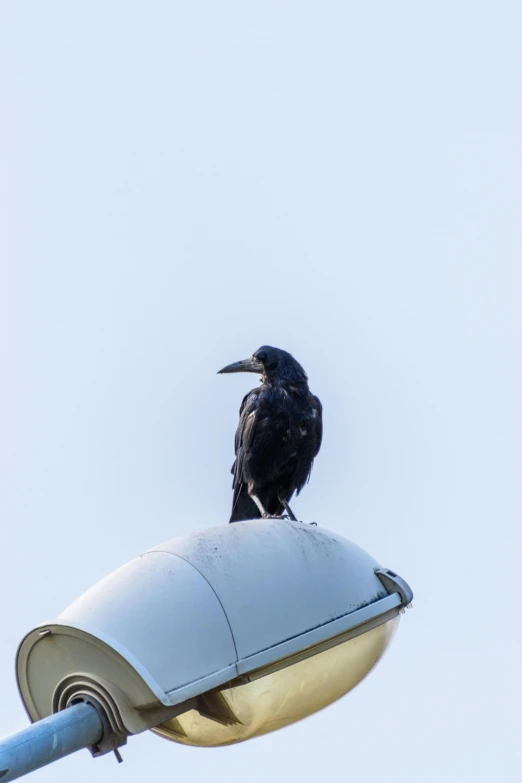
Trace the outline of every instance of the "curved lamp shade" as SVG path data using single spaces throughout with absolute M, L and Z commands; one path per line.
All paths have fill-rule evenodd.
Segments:
M 185 744 L 212 746 L 232 743 L 269 732 L 319 710 L 348 692 L 370 671 L 385 650 L 398 623 L 398 613 L 411 602 L 412 592 L 400 577 L 384 569 L 363 550 L 333 532 L 297 522 L 262 520 L 222 526 L 168 542 L 125 564 L 86 592 L 54 621 L 38 626 L 22 640 L 17 657 L 17 675 L 22 698 L 32 720 L 43 718 L 79 700 L 95 699 L 104 708 L 113 730 L 123 736 L 152 728 L 163 736 Z
M 398 617 L 394 617 L 383 624 L 355 637 L 301 660 L 246 682 L 231 683 L 211 694 L 209 714 L 193 709 L 152 729 L 165 738 L 188 745 L 205 746 L 218 746 L 238 742 L 276 730 L 321 710 L 347 693 L 363 679 L 379 660 L 391 640 L 398 624 Z

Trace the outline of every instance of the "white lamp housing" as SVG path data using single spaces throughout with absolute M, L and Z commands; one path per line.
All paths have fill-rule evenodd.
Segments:
M 114 733 L 123 738 L 149 728 L 170 739 L 187 744 L 208 746 L 228 744 L 271 731 L 319 710 L 352 689 L 379 660 L 397 628 L 399 612 L 412 601 L 411 589 L 394 573 L 384 569 L 361 549 L 335 533 L 299 522 L 262 520 L 223 525 L 165 543 L 127 563 L 90 589 L 52 622 L 37 626 L 21 643 L 17 658 L 17 675 L 21 696 L 33 722 L 84 699 L 101 703 Z

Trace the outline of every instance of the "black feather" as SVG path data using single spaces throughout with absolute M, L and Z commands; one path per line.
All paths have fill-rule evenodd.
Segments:
M 231 516 L 229 521 L 233 522 L 252 519 L 261 518 L 261 514 L 255 503 L 247 493 L 246 486 L 242 483 L 240 491 L 236 494 Z

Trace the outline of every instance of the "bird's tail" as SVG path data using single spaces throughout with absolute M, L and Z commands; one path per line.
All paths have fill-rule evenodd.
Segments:
M 261 514 L 257 506 L 248 494 L 247 489 L 245 484 L 243 484 L 240 490 L 235 503 L 234 504 L 229 522 L 232 523 L 237 521 L 261 518 Z

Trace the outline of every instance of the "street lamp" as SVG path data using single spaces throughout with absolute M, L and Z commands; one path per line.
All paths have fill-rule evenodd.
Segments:
M 128 736 L 149 729 L 175 742 L 205 747 L 236 743 L 277 729 L 323 708 L 351 690 L 374 667 L 393 637 L 401 613 L 414 597 L 408 585 L 393 572 L 383 568 L 363 550 L 333 532 L 297 522 L 262 520 L 217 527 L 167 542 L 124 565 L 91 588 L 54 621 L 40 625 L 23 638 L 17 657 L 17 675 L 21 696 L 33 725 L 25 734 L 54 721 L 73 715 L 85 735 L 71 744 L 70 732 L 62 756 L 87 745 L 96 756 L 120 748 Z M 10 762 L 17 735 L 0 745 L 0 783 L 6 782 L 58 757 L 60 740 L 54 739 L 53 758 L 24 767 L 22 761 Z

